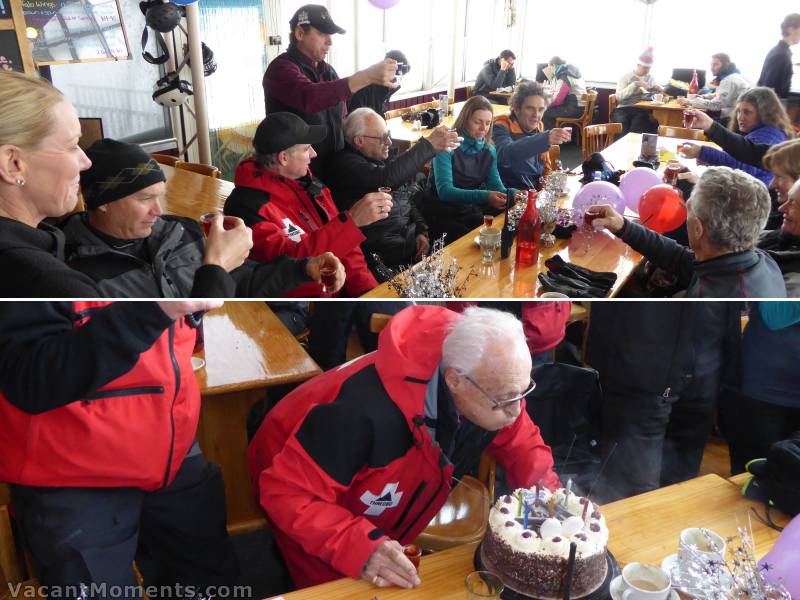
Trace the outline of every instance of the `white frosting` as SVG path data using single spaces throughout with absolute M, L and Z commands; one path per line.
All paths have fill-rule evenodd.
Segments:
M 490 524 L 494 529 L 498 530 L 503 527 L 508 520 L 514 520 L 514 514 L 504 514 L 497 508 L 491 508 L 489 520 Z
M 494 531 L 508 544 L 512 546 L 517 536 L 521 533 L 523 529 L 522 525 L 512 519 L 509 519 Z M 507 526 L 508 521 L 513 522 L 513 526 Z
M 583 529 L 585 524 L 581 518 L 577 516 L 570 516 L 561 524 L 561 528 L 563 533 L 566 537 L 571 537 Z
M 604 523 L 597 520 L 591 520 L 584 529 L 584 532 L 591 541 L 602 546 L 606 546 L 608 541 L 608 530 Z M 599 532 L 592 531 L 591 525 L 596 523 L 599 527 Z
M 534 531 L 530 530 L 522 530 L 511 540 L 510 544 L 513 549 L 519 552 L 528 553 L 538 553 L 540 550 L 540 539 Z M 525 532 L 530 533 L 529 537 L 524 536 Z
M 569 544 L 563 536 L 552 536 L 554 537 L 544 538 L 541 541 L 541 550 L 548 555 L 557 556 L 568 558 L 569 554 Z
M 576 543 L 576 556 L 585 558 L 597 554 L 604 551 L 605 547 L 598 544 L 590 538 L 584 533 L 580 533 L 570 539 Z M 581 540 L 578 536 L 586 538 Z
M 498 509 L 504 507 L 508 508 L 512 517 L 516 517 L 519 505 L 518 494 L 516 492 L 512 495 L 502 496 L 496 501 L 495 506 Z M 510 499 L 510 503 L 506 501 L 507 498 Z
M 545 539 L 562 535 L 562 523 L 555 518 L 548 518 L 543 521 L 540 527 L 540 536 Z

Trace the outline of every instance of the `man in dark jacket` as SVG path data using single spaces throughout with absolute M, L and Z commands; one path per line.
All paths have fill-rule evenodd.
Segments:
M 341 210 L 349 210 L 361 197 L 382 187 L 391 188 L 393 204 L 387 218 L 363 227 L 362 232 L 366 238 L 361 247 L 373 273 L 379 281 L 384 279 L 375 267 L 371 255 L 375 252 L 386 266 L 394 268 L 412 263 L 424 256 L 429 248 L 428 227 L 411 199 L 416 189 L 412 179 L 437 152 L 448 151 L 458 146 L 458 134 L 444 126 L 437 127 L 427 139 L 423 138 L 406 152 L 388 160 L 389 150 L 392 143 L 386 123 L 382 116 L 370 109 L 361 107 L 349 115 L 345 125 L 346 147 L 332 158 L 328 181 L 336 206 Z
M 398 62 L 388 58 L 341 80 L 333 68 L 324 61 L 332 42 L 332 34 L 344 34 L 345 30 L 335 24 L 327 9 L 323 5 L 309 4 L 299 8 L 290 21 L 290 40 L 288 50 L 274 59 L 269 65 L 263 79 L 267 115 L 276 112 L 291 112 L 299 116 L 310 125 L 322 125 L 326 127 L 326 136 L 315 145 L 316 158 L 312 164 L 312 171 L 324 181 L 328 163 L 334 152 L 340 150 L 344 146 L 343 129 L 343 120 L 346 114 L 346 102 L 352 94 L 372 84 L 392 88 L 398 87 L 394 82 Z
M 191 314 L 217 308 L 221 303 L 212 301 L 118 302 L 7 302 L 0 310 L 0 481 L 9 482 L 18 525 L 32 557 L 38 582 L 51 598 L 141 598 L 132 562 L 144 555 L 157 566 L 157 574 L 144 581 L 146 586 L 169 586 L 169 592 L 155 592 L 159 598 L 199 598 L 217 594 L 206 587 L 231 585 L 237 577 L 237 562 L 226 531 L 225 491 L 219 468 L 206 460 L 195 440 L 200 410 L 200 393 L 190 360 L 197 343 L 197 323 Z
M 603 394 L 601 428 L 602 432 L 602 450 L 607 462 L 596 488 L 599 501 L 609 502 L 695 477 L 700 466 L 706 441 L 711 430 L 720 383 L 735 371 L 739 347 L 740 313 L 743 303 L 702 301 L 698 302 L 592 302 L 585 361 L 599 372 Z
M 780 229 L 762 232 L 759 240 L 758 247 L 766 252 L 775 260 L 782 272 L 786 286 L 788 297 L 800 297 L 800 181 L 795 183 L 789 191 L 788 198 L 778 209 L 785 216 Z
M 789 96 L 793 71 L 793 67 L 791 46 L 800 42 L 800 14 L 794 13 L 786 16 L 781 25 L 782 38 L 774 48 L 770 51 L 765 59 L 757 85 L 772 88 L 781 99 L 786 100 Z
M 165 189 L 163 170 L 137 145 L 106 139 L 94 143 L 87 151 L 93 165 L 81 174 L 84 198 L 89 211 L 71 216 L 63 226 L 66 242 L 65 257 L 71 267 L 88 275 L 96 282 L 106 297 L 154 297 L 177 298 L 190 296 L 196 283 L 208 278 L 205 265 L 206 255 L 218 252 L 220 248 L 229 253 L 235 250 L 235 241 L 221 224 L 210 230 L 207 242 L 198 223 L 190 218 L 163 215 L 162 202 Z M 231 263 L 224 281 L 229 288 L 220 293 L 209 288 L 207 296 L 271 297 L 281 295 L 312 278 L 319 280 L 319 268 L 324 263 L 341 266 L 336 256 L 328 255 L 299 260 L 282 257 L 271 263 L 258 263 L 246 260 L 242 266 Z M 246 255 L 250 248 L 249 244 L 238 249 L 239 255 Z M 230 217 L 228 226 L 237 222 L 236 218 Z
M 483 67 L 476 79 L 472 94 L 487 96 L 499 88 L 503 88 L 513 86 L 516 81 L 516 76 L 514 65 L 516 58 L 515 54 L 510 50 L 507 49 L 502 51 L 497 58 L 488 60 Z
M 593 223 L 605 227 L 658 266 L 676 275 L 680 288 L 685 288 L 687 297 L 699 298 L 786 297 L 786 289 L 778 265 L 765 252 L 755 249 L 759 234 L 763 228 L 770 210 L 770 197 L 764 184 L 748 174 L 725 167 L 711 167 L 699 179 L 687 204 L 688 217 L 686 222 L 690 249 L 639 224 L 628 221 L 607 205 L 593 208 L 602 215 Z
M 528 487 L 538 483 L 551 490 L 559 487 L 550 450 L 526 412 L 524 398 L 532 390 L 531 361 L 521 323 L 511 315 L 498 311 L 470 307 L 461 315 L 440 306 L 412 306 L 395 315 L 380 335 L 377 351 L 318 376 L 289 394 L 270 412 L 250 444 L 248 455 L 250 473 L 296 586 L 304 587 L 346 576 L 363 579 L 379 587 L 395 585 L 408 588 L 420 585 L 419 577 L 400 546 L 410 543 L 426 526 L 443 505 L 453 484 L 472 468 L 484 449 L 506 468 L 512 485 Z

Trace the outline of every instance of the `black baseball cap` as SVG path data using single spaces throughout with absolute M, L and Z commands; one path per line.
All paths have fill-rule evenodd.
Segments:
M 297 10 L 290 21 L 291 33 L 299 25 L 309 25 L 326 34 L 346 34 L 345 30 L 334 23 L 326 7 L 318 4 L 309 4 L 301 7 Z
M 288 112 L 276 112 L 268 115 L 257 127 L 253 141 L 253 146 L 258 154 L 271 154 L 285 150 L 297 144 L 313 144 L 321 141 L 327 136 L 327 127 L 320 125 L 309 125 L 298 116 Z

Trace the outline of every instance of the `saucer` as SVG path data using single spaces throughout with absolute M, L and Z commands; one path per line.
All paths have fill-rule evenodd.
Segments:
M 192 367 L 195 372 L 201 369 L 205 366 L 205 361 L 202 357 L 192 356 L 191 361 Z
M 625 585 L 621 574 L 619 575 L 610 582 L 609 591 L 612 600 L 622 600 L 623 593 Z M 671 600 L 680 600 L 680 597 L 675 589 L 671 589 L 668 598 Z

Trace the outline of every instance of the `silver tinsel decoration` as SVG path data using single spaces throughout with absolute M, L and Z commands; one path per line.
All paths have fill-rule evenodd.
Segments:
M 457 260 L 453 257 L 447 260 L 444 254 L 444 236 L 434 241 L 431 254 L 412 267 L 405 267 L 388 282 L 388 286 L 401 297 L 408 298 L 458 298 L 462 297 L 469 280 L 478 274 L 473 267 L 460 283 L 457 281 L 460 273 L 463 269 L 457 265 Z
M 726 541 L 728 549 L 727 556 L 721 560 L 708 558 L 707 554 L 699 551 L 697 546 L 691 545 L 686 547 L 689 552 L 689 558 L 684 565 L 679 557 L 669 574 L 674 587 L 700 600 L 793 600 L 786 589 L 767 580 L 757 565 L 751 528 L 739 527 L 737 536 L 731 536 Z M 708 547 L 716 549 L 716 545 L 707 530 L 703 530 Z

